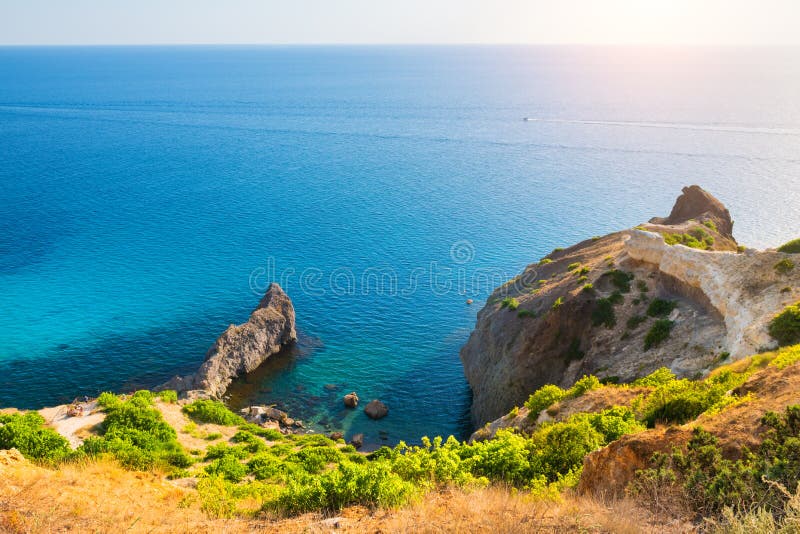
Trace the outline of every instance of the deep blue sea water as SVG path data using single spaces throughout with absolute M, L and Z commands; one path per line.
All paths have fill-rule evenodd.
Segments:
M 0 48 L 0 406 L 39 407 L 102 391 L 149 387 L 195 368 L 226 325 L 245 321 L 269 279 L 281 280 L 295 303 L 301 340 L 296 350 L 276 358 L 233 389 L 233 403 L 274 402 L 302 419 L 367 435 L 367 441 L 414 441 L 423 434 L 465 434 L 470 397 L 457 355 L 489 290 L 553 248 L 667 214 L 682 185 L 700 183 L 725 202 L 736 220 L 735 232 L 742 244 L 773 247 L 800 235 L 800 49 L 521 47 L 139 47 L 51 48 Z M 373 423 L 359 411 L 342 413 L 340 396 L 355 389 L 363 399 L 382 398 L 390 407 L 390 417 Z

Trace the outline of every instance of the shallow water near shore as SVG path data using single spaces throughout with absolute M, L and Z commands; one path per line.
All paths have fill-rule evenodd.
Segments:
M 776 246 L 800 235 L 800 50 L 571 47 L 37 47 L 0 50 L 0 406 L 41 407 L 104 391 L 150 387 L 197 367 L 208 348 L 228 324 L 244 322 L 270 280 L 280 281 L 295 303 L 300 342 L 230 389 L 232 406 L 271 402 L 321 429 L 364 432 L 370 444 L 416 441 L 421 435 L 467 435 L 470 394 L 457 356 L 489 291 L 554 248 L 667 214 L 682 186 L 697 182 L 721 199 L 731 211 L 740 243 L 758 247 Z M 364 403 L 380 397 L 391 409 L 385 420 L 369 421 L 361 410 L 344 411 L 340 396 L 356 390 Z

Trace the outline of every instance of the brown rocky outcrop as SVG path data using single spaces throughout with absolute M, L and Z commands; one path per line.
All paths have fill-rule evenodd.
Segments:
M 477 428 L 506 414 L 515 406 L 521 406 L 531 393 L 548 382 L 567 388 L 586 373 L 625 383 L 665 365 L 681 378 L 701 375 L 727 358 L 740 358 L 773 344 L 765 329 L 770 318 L 782 308 L 800 298 L 800 268 L 784 275 L 776 272 L 773 265 L 784 255 L 778 252 L 749 250 L 737 254 L 737 244 L 729 233 L 733 226 L 727 210 L 719 201 L 695 185 L 684 189 L 669 217 L 554 251 L 539 263 L 529 265 L 519 276 L 496 289 L 478 315 L 475 328 L 460 354 L 466 377 L 473 391 L 472 424 Z M 674 301 L 675 309 L 664 318 L 672 321 L 672 332 L 667 339 L 645 351 L 645 338 L 656 319 L 647 315 L 648 305 L 656 298 Z M 704 250 L 666 243 L 663 235 L 703 234 L 707 237 Z
M 680 225 L 689 221 L 694 220 L 701 222 L 709 220 L 713 221 L 719 233 L 728 238 L 732 238 L 733 222 L 727 208 L 717 199 L 697 185 L 682 188 L 682 193 L 678 198 L 669 216 L 665 218 L 654 218 L 650 220 L 650 224 L 673 226 Z
M 380 419 L 388 415 L 388 407 L 384 403 L 379 400 L 373 400 L 365 406 L 364 411 L 369 418 L 376 419 Z
M 230 325 L 209 350 L 203 363 L 195 374 L 184 377 L 176 377 L 161 387 L 161 389 L 175 389 L 181 392 L 204 391 L 215 397 L 222 397 L 233 379 L 256 369 L 268 358 L 281 350 L 283 346 L 293 342 L 297 339 L 295 328 L 295 314 L 292 302 L 278 284 L 273 282 L 246 323 L 239 325 Z

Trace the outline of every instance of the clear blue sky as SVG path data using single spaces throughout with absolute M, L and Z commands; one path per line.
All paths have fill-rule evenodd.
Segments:
M 87 0 L 0 0 L 0 44 L 302 43 L 622 43 L 673 44 L 800 44 L 800 0 L 391 0 Z

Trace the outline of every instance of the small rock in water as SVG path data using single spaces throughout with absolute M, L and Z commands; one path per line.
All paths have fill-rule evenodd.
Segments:
M 362 433 L 356 434 L 351 438 L 350 444 L 354 446 L 356 449 L 360 449 L 363 445 L 364 437 L 365 436 Z
M 332 440 L 337 441 L 341 439 L 344 437 L 343 433 L 339 431 L 336 431 L 329 434 L 329 438 Z
M 473 299 L 467 299 L 466 302 L 467 305 L 470 305 L 474 303 Z
M 380 419 L 388 415 L 388 407 L 378 399 L 372 401 L 366 406 L 364 410 L 367 416 L 373 419 Z
M 357 407 L 359 400 L 358 396 L 354 391 L 344 396 L 343 401 L 345 406 L 349 408 L 353 408 Z
M 336 384 L 325 384 L 323 388 L 329 391 L 334 391 L 339 388 L 338 387 Z

